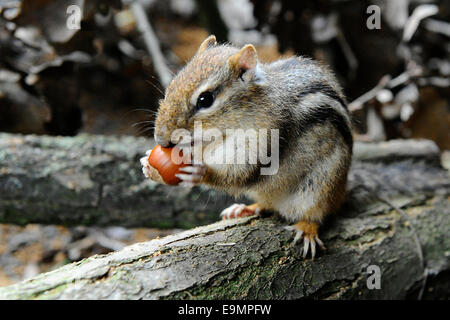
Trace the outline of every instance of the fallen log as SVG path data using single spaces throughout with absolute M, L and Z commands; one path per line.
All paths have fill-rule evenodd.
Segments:
M 157 227 L 188 228 L 217 221 L 218 212 L 235 201 L 224 193 L 201 187 L 189 189 L 157 184 L 143 177 L 139 159 L 155 143 L 150 139 L 131 137 L 121 137 L 86 135 L 71 137 L 28 136 L 0 133 L 0 223 L 11 223 L 23 225 L 30 223 L 73 225 L 94 225 L 98 226 L 117 225 L 128 227 Z M 430 141 L 398 141 L 385 144 L 370 144 L 356 143 L 354 151 L 354 172 L 364 176 L 366 169 L 373 171 L 371 163 L 396 163 L 405 159 L 426 161 L 430 166 L 439 164 L 439 149 Z M 397 176 L 393 179 L 398 185 L 403 183 L 402 177 Z M 391 179 L 391 174 L 385 175 L 382 168 L 378 168 L 383 177 Z M 377 171 L 371 176 L 376 178 Z M 238 201 L 247 202 L 246 198 Z
M 0 288 L 0 299 L 277 299 L 317 298 L 322 299 L 358 299 L 449 298 L 450 286 L 449 192 L 450 186 L 448 172 L 440 166 L 438 148 L 430 141 L 393 141 L 379 144 L 358 144 L 355 150 L 355 157 L 349 177 L 349 195 L 344 207 L 325 224 L 321 231 L 321 237 L 328 249 L 319 253 L 315 260 L 301 258 L 300 246 L 291 246 L 293 235 L 282 227 L 286 224 L 275 215 L 262 218 L 247 218 L 218 222 L 159 239 L 133 245 L 108 255 L 94 256 L 8 287 Z M 5 161 L 3 154 L 0 160 Z
M 139 160 L 155 143 L 151 140 L 142 138 L 83 135 L 74 137 L 26 136 L 0 133 L 0 223 L 11 223 L 23 225 L 30 223 L 69 225 L 94 225 L 98 226 L 115 225 L 131 227 L 188 228 L 202 224 L 210 223 L 217 220 L 217 212 L 234 201 L 231 197 L 213 190 L 197 187 L 190 190 L 180 187 L 173 187 L 157 184 L 144 178 Z

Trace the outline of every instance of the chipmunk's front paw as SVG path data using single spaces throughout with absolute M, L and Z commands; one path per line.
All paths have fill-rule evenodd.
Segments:
M 318 236 L 318 223 L 312 222 L 303 221 L 299 221 L 298 223 L 291 226 L 286 226 L 285 229 L 287 230 L 296 232 L 293 242 L 294 246 L 298 242 L 303 240 L 303 244 L 302 253 L 303 258 L 307 258 L 306 257 L 310 247 L 311 249 L 311 256 L 313 260 L 316 253 L 316 242 L 322 250 L 325 250 L 325 246 Z
M 255 215 L 259 215 L 262 209 L 260 205 L 257 203 L 251 205 L 239 204 L 234 204 L 227 208 L 222 211 L 220 215 L 221 216 L 223 220 L 228 219 L 244 217 Z
M 181 168 L 178 170 L 184 173 L 181 173 L 174 175 L 180 179 L 181 179 L 180 186 L 191 187 L 201 182 L 203 178 L 206 173 L 206 166 L 202 163 L 198 163 L 200 164 L 192 164 Z
M 151 167 L 149 163 L 148 162 L 148 157 L 152 150 L 148 150 L 145 157 L 140 158 L 140 162 L 142 166 L 142 171 L 145 177 L 154 181 L 163 183 L 163 180 L 159 173 L 155 168 Z

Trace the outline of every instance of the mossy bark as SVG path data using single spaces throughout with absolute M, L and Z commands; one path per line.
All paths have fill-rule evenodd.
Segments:
M 220 211 L 235 201 L 232 197 L 217 191 L 200 187 L 189 189 L 157 184 L 143 177 L 139 160 L 155 143 L 151 140 L 142 138 L 83 135 L 72 137 L 26 136 L 0 133 L 0 223 L 12 223 L 24 225 L 30 223 L 70 225 L 119 225 L 129 227 L 173 227 L 188 228 L 215 222 Z M 408 186 L 401 186 L 404 181 L 399 170 L 391 172 L 383 170 L 383 163 L 396 163 L 419 160 L 434 168 L 439 162 L 439 151 L 433 143 L 428 141 L 395 141 L 383 144 L 355 144 L 353 172 L 357 181 L 368 181 L 367 176 L 379 180 L 378 174 L 389 180 L 382 182 L 378 181 L 377 186 L 393 182 L 407 192 Z M 239 199 L 240 202 L 248 202 L 248 199 Z M 398 174 L 394 178 L 391 174 Z
M 115 137 L 84 135 L 72 137 L 25 136 L 0 133 L 0 223 L 26 224 L 31 223 L 70 225 L 94 225 L 98 226 L 115 225 L 130 227 L 174 227 L 186 228 L 217 221 L 217 212 L 234 201 L 231 197 L 213 190 L 196 187 L 191 190 L 179 187 L 160 185 L 144 178 L 139 160 L 154 144 L 153 140 L 131 137 Z
M 300 247 L 291 245 L 293 234 L 283 228 L 285 222 L 275 215 L 262 218 L 246 218 L 219 222 L 148 242 L 135 244 L 115 253 L 92 257 L 8 287 L 0 288 L 0 299 L 11 299 L 297 299 L 301 298 L 340 299 L 368 299 L 379 298 L 390 299 L 417 298 L 426 278 L 423 298 L 449 298 L 450 286 L 449 192 L 450 186 L 448 172 L 439 166 L 439 152 L 433 143 L 425 141 L 393 141 L 388 143 L 356 145 L 354 162 L 349 177 L 349 193 L 346 203 L 338 213 L 329 219 L 321 229 L 321 237 L 327 247 L 327 251 L 319 251 L 315 260 L 301 258 Z M 369 289 L 367 283 L 371 275 L 367 273 L 367 266 L 376 265 L 380 268 L 381 289 Z M 419 238 L 424 257 L 420 260 L 411 226 Z M 407 218 L 381 200 L 386 198 L 391 204 L 403 208 Z M 96 168 L 95 162 L 85 160 L 85 168 Z M 124 159 L 129 157 L 130 165 L 135 160 L 126 149 Z M 88 139 L 90 143 L 99 137 L 85 137 L 75 139 Z M 112 179 L 108 183 L 124 184 L 123 181 Z M 149 205 L 155 200 L 149 190 Z M 102 152 L 93 153 L 96 157 L 105 156 Z M 0 157 L 0 161 L 5 161 L 4 152 Z M 74 165 L 83 160 L 73 159 Z M 127 149 L 121 142 L 118 147 Z M 111 178 L 101 175 L 102 179 Z
M 374 204 L 370 209 L 366 208 L 358 214 L 348 212 L 328 223 L 322 235 L 328 249 L 313 260 L 300 258 L 299 246 L 291 246 L 292 234 L 283 228 L 283 222 L 276 217 L 264 218 L 247 218 L 220 222 L 163 238 L 130 246 L 121 251 L 101 256 L 95 256 L 77 263 L 71 264 L 24 282 L 0 289 L 0 298 L 5 299 L 296 299 L 300 298 L 359 299 L 383 298 L 388 299 L 416 298 L 421 288 L 424 273 L 410 229 L 398 213 L 381 204 Z M 449 298 L 450 283 L 449 278 L 450 265 L 448 256 L 450 241 L 448 237 L 449 223 L 448 196 L 438 196 L 404 203 L 405 210 L 418 232 L 425 254 L 426 269 L 429 274 L 424 297 L 433 298 Z M 366 271 L 369 265 L 379 266 L 381 273 L 381 289 L 367 289 L 368 275 Z

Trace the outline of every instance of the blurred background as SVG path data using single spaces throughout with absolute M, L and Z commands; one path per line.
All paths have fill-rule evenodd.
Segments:
M 170 79 L 195 53 L 200 43 L 210 34 L 215 34 L 219 42 L 230 42 L 239 46 L 248 43 L 254 44 L 262 61 L 267 62 L 293 55 L 306 55 L 325 62 L 333 69 L 344 88 L 354 120 L 355 140 L 378 141 L 402 138 L 426 138 L 435 141 L 446 156 L 450 147 L 450 89 L 450 1 L 400 0 L 299 0 L 142 0 L 138 1 L 102 0 L 0 0 L 0 132 L 47 135 L 73 136 L 81 133 L 151 137 L 155 110 Z M 127 244 L 169 234 L 179 230 L 73 227 L 31 225 L 21 226 L 0 224 L 0 286 L 9 284 L 96 253 L 104 253 L 121 248 Z

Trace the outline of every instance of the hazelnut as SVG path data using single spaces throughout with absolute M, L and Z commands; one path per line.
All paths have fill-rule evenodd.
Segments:
M 189 165 L 183 161 L 183 162 L 179 164 L 174 163 L 172 160 L 172 152 L 175 150 L 182 158 L 182 150 L 176 147 L 172 148 L 166 148 L 156 145 L 152 150 L 148 158 L 148 163 L 158 171 L 165 183 L 172 185 L 177 185 L 182 181 L 174 175 L 182 172 L 179 172 L 179 168 Z

